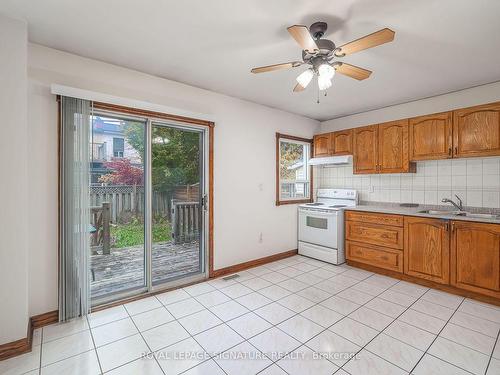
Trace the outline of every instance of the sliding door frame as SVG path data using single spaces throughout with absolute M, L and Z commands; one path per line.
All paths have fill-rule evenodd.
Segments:
M 205 189 L 207 193 L 207 213 L 205 214 L 206 222 L 204 226 L 203 250 L 204 256 L 203 262 L 205 266 L 204 274 L 208 279 L 214 276 L 214 196 L 213 184 L 214 154 L 214 137 L 215 123 L 211 121 L 129 107 L 101 102 L 92 102 L 93 110 L 134 118 L 143 118 L 147 119 L 146 127 L 145 142 L 151 142 L 152 123 L 157 122 L 161 124 L 183 127 L 182 126 L 202 129 L 204 136 L 204 146 L 206 150 L 204 159 L 203 174 Z M 200 275 L 192 276 L 175 280 L 163 285 L 153 286 L 150 274 L 152 267 L 149 251 L 145 251 L 146 261 L 145 277 L 146 283 L 142 293 L 138 289 L 135 293 L 125 292 L 117 295 L 114 299 L 131 297 L 131 295 L 143 296 L 149 294 L 155 294 L 187 284 L 199 281 Z M 60 97 L 58 94 L 57 98 L 58 112 L 58 165 L 61 166 L 61 114 Z M 146 151 L 145 160 L 145 177 L 146 183 L 151 183 L 151 156 Z M 145 249 L 151 249 L 152 242 L 151 233 L 151 224 L 145 220 Z M 151 192 L 145 190 L 146 197 L 145 218 L 151 217 Z M 60 167 L 58 177 L 58 203 L 60 208 L 62 197 Z M 60 216 L 58 222 L 58 238 L 60 238 L 61 228 Z M 103 305 L 114 302 L 102 300 Z M 58 264 L 59 260 L 59 240 L 58 242 Z M 98 300 L 97 307 L 102 302 Z M 150 148 L 150 143 L 145 149 Z

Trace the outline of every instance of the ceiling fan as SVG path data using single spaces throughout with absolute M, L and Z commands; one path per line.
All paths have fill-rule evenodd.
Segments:
M 323 22 L 315 22 L 308 28 L 302 25 L 294 25 L 287 28 L 288 31 L 302 49 L 302 61 L 296 61 L 259 67 L 251 70 L 252 73 L 260 73 L 278 70 L 298 67 L 304 65 L 309 65 L 308 69 L 301 73 L 297 78 L 297 83 L 292 91 L 297 92 L 303 91 L 309 84 L 314 76 L 317 75 L 318 87 L 320 91 L 327 90 L 332 84 L 332 79 L 336 72 L 358 80 L 363 80 L 369 77 L 372 71 L 339 61 L 335 61 L 335 58 L 339 58 L 370 48 L 386 43 L 391 42 L 394 38 L 395 32 L 388 28 L 385 28 L 338 47 L 330 40 L 322 38 L 327 29 L 327 23 Z

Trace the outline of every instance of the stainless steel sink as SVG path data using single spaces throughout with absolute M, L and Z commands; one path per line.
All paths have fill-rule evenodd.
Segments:
M 456 210 L 457 211 L 441 210 L 423 210 L 417 212 L 420 213 L 432 215 L 447 216 L 461 216 L 473 218 L 486 219 L 500 219 L 500 215 L 481 213 L 473 213 L 464 211 L 460 211 Z
M 433 215 L 453 215 L 451 216 L 461 215 L 461 212 L 459 211 L 440 210 L 421 210 L 423 211 L 418 211 L 418 213 L 421 213 Z
M 463 212 L 459 214 L 461 215 L 460 216 L 470 217 L 473 218 L 492 219 L 497 219 L 500 217 L 497 215 L 493 214 L 477 213 Z

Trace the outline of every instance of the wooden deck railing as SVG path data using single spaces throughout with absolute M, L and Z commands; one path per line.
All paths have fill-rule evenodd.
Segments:
M 91 223 L 94 228 L 94 231 L 91 235 L 91 242 L 92 252 L 96 253 L 97 248 L 102 247 L 102 254 L 110 254 L 111 237 L 110 232 L 110 203 L 104 202 L 101 206 L 95 207 L 91 207 Z
M 172 235 L 176 244 L 194 241 L 198 238 L 199 234 L 200 218 L 200 206 L 199 202 L 180 202 L 172 201 Z

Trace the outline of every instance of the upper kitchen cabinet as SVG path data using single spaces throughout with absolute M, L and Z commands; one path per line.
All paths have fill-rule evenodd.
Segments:
M 452 130 L 453 112 L 445 112 L 436 114 L 421 116 L 409 119 L 409 158 L 411 161 L 444 159 L 452 157 Z
M 352 129 L 348 130 L 345 130 L 333 132 L 331 136 L 331 140 L 332 150 L 334 155 L 352 155 L 352 141 L 353 135 Z
M 359 174 L 363 174 L 378 173 L 378 125 L 366 126 L 368 127 L 355 128 L 353 131 L 353 165 L 354 173 Z
M 489 104 L 456 110 L 453 113 L 453 141 L 454 145 L 453 152 L 453 157 L 467 157 L 500 155 L 500 103 Z
M 451 284 L 459 288 L 495 297 L 500 299 L 500 225 L 468 222 L 464 221 L 452 221 L 451 270 Z
M 331 148 L 331 133 L 326 133 L 328 134 L 322 134 L 316 135 L 314 136 L 313 145 L 313 151 L 314 157 L 323 157 L 330 156 L 332 151 Z
M 415 164 L 409 162 L 408 143 L 408 119 L 389 122 L 378 125 L 378 173 L 400 173 L 415 172 Z

